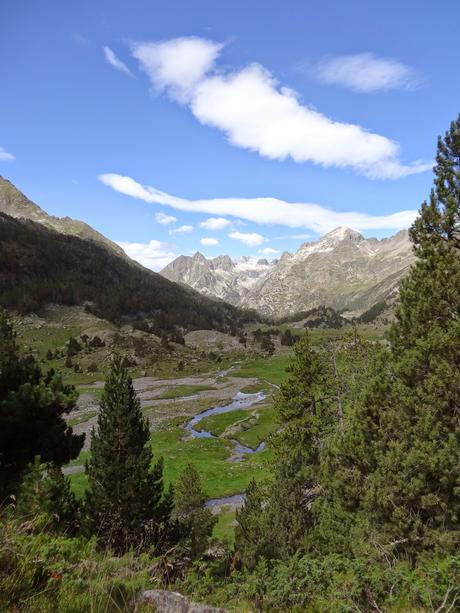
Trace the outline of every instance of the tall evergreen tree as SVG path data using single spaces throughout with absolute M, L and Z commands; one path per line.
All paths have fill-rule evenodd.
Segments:
M 197 559 L 203 554 L 207 546 L 217 519 L 205 505 L 206 497 L 202 489 L 199 475 L 194 465 L 189 464 L 179 478 L 174 488 L 174 507 L 172 518 L 177 523 L 182 544 L 181 550 L 192 559 Z
M 123 358 L 117 354 L 113 359 L 101 400 L 97 428 L 92 434 L 91 455 L 86 467 L 89 482 L 86 497 L 87 530 L 97 535 L 100 544 L 118 554 L 133 548 L 141 548 L 151 545 L 156 533 L 157 522 L 161 521 L 163 509 L 161 503 L 163 489 L 161 460 L 151 469 L 152 457 L 148 424 L 141 411 L 140 402 L 135 392 Z
M 396 321 L 391 331 L 393 376 L 391 405 L 382 416 L 382 437 L 378 448 L 379 460 L 377 469 L 369 481 L 367 507 L 375 522 L 388 532 L 393 540 L 402 541 L 401 548 L 413 550 L 430 546 L 439 540 L 456 542 L 460 536 L 460 236 L 460 116 L 451 126 L 443 139 L 439 139 L 436 159 L 434 187 L 428 203 L 423 203 L 418 217 L 411 229 L 417 260 L 401 286 L 399 307 Z
M 75 435 L 64 419 L 64 415 L 70 412 L 75 405 L 77 396 L 73 387 L 63 384 L 61 376 L 51 370 L 44 376 L 33 356 L 21 356 L 16 340 L 16 334 L 5 313 L 0 310 L 0 502 L 8 495 L 17 491 L 18 484 L 27 466 L 38 454 L 45 463 L 52 462 L 58 465 L 64 464 L 77 457 L 83 445 L 84 435 Z

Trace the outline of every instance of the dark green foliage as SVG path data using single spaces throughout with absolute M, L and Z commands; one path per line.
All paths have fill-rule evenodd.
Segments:
M 128 318 L 137 319 L 151 315 L 154 334 L 176 329 L 217 329 L 223 331 L 239 328 L 242 322 L 257 319 L 254 313 L 246 312 L 225 303 L 207 298 L 190 289 L 170 281 L 151 271 L 147 270 L 93 241 L 61 234 L 34 222 L 16 219 L 0 213 L 0 305 L 8 309 L 14 309 L 24 312 L 36 311 L 51 302 L 68 305 L 88 304 L 87 308 L 96 315 L 112 321 L 118 321 Z
M 39 454 L 44 463 L 53 462 L 58 465 L 64 464 L 77 457 L 83 444 L 84 435 L 74 435 L 71 427 L 67 426 L 63 416 L 74 408 L 77 396 L 73 387 L 63 384 L 61 376 L 51 370 L 44 376 L 33 356 L 21 356 L 15 339 L 15 333 L 5 314 L 0 311 L 0 500 L 16 490 L 19 481 L 28 464 Z
M 401 547 L 410 551 L 428 547 L 440 540 L 446 548 L 448 540 L 457 543 L 460 536 L 460 436 L 459 410 L 460 404 L 460 187 L 460 116 L 443 138 L 439 140 L 435 169 L 435 184 L 428 203 L 424 203 L 410 233 L 418 259 L 401 285 L 400 302 L 390 334 L 392 353 L 393 375 L 397 382 L 392 388 L 382 432 L 390 444 L 378 446 L 378 466 L 370 481 L 367 504 L 375 522 L 390 533 L 391 539 L 408 539 Z
M 286 329 L 281 335 L 280 340 L 280 344 L 284 346 L 291 346 L 295 343 L 297 339 L 295 335 L 293 335 L 290 329 L 286 327 Z
M 173 520 L 177 523 L 179 533 L 181 537 L 181 550 L 183 554 L 193 560 L 199 558 L 206 549 L 217 519 L 205 505 L 206 497 L 202 490 L 199 476 L 195 467 L 190 463 L 179 478 L 174 488 L 174 509 L 172 515 Z
M 78 504 L 71 490 L 69 481 L 63 474 L 60 468 L 52 464 L 42 464 L 38 455 L 29 467 L 20 487 L 16 509 L 17 515 L 21 521 L 29 521 L 36 531 L 51 530 L 63 531 L 69 534 L 75 532 L 78 525 Z
M 253 490 L 241 514 L 244 530 L 238 530 L 237 543 L 245 566 L 252 568 L 257 559 L 289 559 L 294 552 L 303 552 L 312 558 L 339 555 L 351 569 L 357 558 L 373 555 L 376 565 L 388 563 L 392 567 L 399 560 L 408 560 L 413 569 L 417 569 L 424 556 L 449 555 L 457 550 L 460 540 L 460 255 L 459 230 L 460 188 L 460 117 L 438 146 L 435 185 L 429 204 L 422 205 L 420 215 L 411 229 L 417 260 L 401 286 L 400 301 L 390 335 L 390 348 L 365 342 L 355 334 L 311 349 L 307 337 L 296 344 L 290 378 L 282 385 L 277 404 L 281 427 L 271 440 L 275 452 L 274 479 L 263 498 Z M 447 593 L 446 602 L 452 603 L 457 591 Z M 370 594 L 374 599 L 378 592 L 375 583 Z M 378 609 L 367 592 L 368 605 Z
M 384 300 L 375 304 L 370 308 L 359 316 L 356 320 L 357 323 L 370 323 L 375 321 L 381 314 L 385 312 L 385 310 L 389 308 L 389 306 Z
M 274 354 L 275 350 L 275 346 L 269 335 L 264 335 L 262 338 L 260 345 L 261 349 L 267 356 L 271 356 Z
M 69 341 L 67 343 L 67 356 L 70 358 L 78 354 L 81 350 L 81 346 L 78 342 L 74 337 L 70 337 Z
M 161 502 L 163 491 L 161 461 L 151 470 L 152 455 L 148 425 L 142 414 L 139 400 L 136 395 L 122 357 L 114 356 L 101 400 L 97 431 L 93 433 L 91 444 L 91 457 L 87 464 L 88 484 L 86 498 L 87 530 L 96 535 L 100 544 L 120 554 L 132 548 L 142 549 L 154 543 L 158 523 L 163 520 Z

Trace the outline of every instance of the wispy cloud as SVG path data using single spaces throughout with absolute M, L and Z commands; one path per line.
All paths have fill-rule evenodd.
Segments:
M 267 240 L 266 238 L 261 235 L 257 233 L 244 233 L 237 231 L 235 231 L 228 234 L 229 238 L 239 241 L 247 245 L 252 247 L 257 246 L 261 244 Z
M 344 86 L 358 92 L 369 93 L 394 89 L 410 90 L 416 88 L 422 81 L 414 69 L 393 58 L 378 57 L 370 52 L 352 55 L 346 55 L 322 59 L 313 69 L 314 75 L 324 83 Z
M 132 45 L 132 52 L 157 92 L 166 94 L 188 108 L 201 123 L 221 130 L 232 145 L 257 152 L 266 158 L 280 160 L 290 158 L 299 163 L 310 162 L 326 167 L 349 167 L 370 178 L 395 179 L 428 170 L 432 164 L 418 161 L 407 164 L 401 162 L 398 144 L 386 137 L 369 131 L 359 125 L 335 121 L 303 103 L 298 93 L 287 87 L 281 86 L 267 69 L 256 62 L 233 72 L 216 66 L 223 45 L 202 38 L 192 37 L 174 39 L 158 43 L 141 43 Z
M 105 58 L 108 63 L 117 70 L 128 75 L 132 77 L 134 76 L 128 67 L 123 61 L 119 59 L 110 47 L 104 45 L 103 49 Z
M 160 270 L 169 263 L 176 258 L 178 254 L 174 252 L 173 248 L 169 244 L 155 240 L 152 240 L 147 243 L 119 242 L 117 244 L 124 249 L 128 256 L 137 261 L 144 266 L 153 270 Z
M 180 227 L 170 230 L 169 233 L 171 235 L 185 233 L 190 233 L 194 230 L 192 225 L 181 225 Z
M 15 156 L 6 150 L 2 147 L 0 147 L 0 161 L 11 161 L 15 160 Z
M 280 252 L 280 251 L 271 247 L 267 247 L 260 250 L 259 251 L 260 254 L 268 255 L 272 255 L 279 254 Z
M 218 231 L 226 228 L 233 223 L 228 220 L 224 218 L 220 217 L 218 218 L 210 218 L 200 223 L 200 227 L 213 231 Z
M 347 226 L 356 230 L 377 229 L 401 229 L 409 227 L 417 215 L 417 210 L 406 210 L 386 215 L 373 215 L 357 212 L 337 212 L 315 203 L 291 203 L 275 198 L 220 198 L 197 200 L 191 200 L 167 194 L 153 187 L 141 185 L 130 177 L 116 174 L 103 174 L 98 177 L 101 182 L 118 192 L 144 201 L 148 203 L 165 205 L 181 211 L 203 213 L 218 216 L 231 216 L 262 224 L 276 224 L 293 228 L 304 228 L 319 233 L 325 233 L 339 226 Z
M 205 237 L 201 239 L 200 238 L 200 243 L 204 246 L 215 246 L 219 245 L 219 241 L 216 239 L 212 237 Z
M 162 212 L 159 212 L 155 214 L 155 218 L 158 223 L 162 225 L 168 225 L 177 221 L 177 218 L 173 216 L 169 215 L 166 214 Z

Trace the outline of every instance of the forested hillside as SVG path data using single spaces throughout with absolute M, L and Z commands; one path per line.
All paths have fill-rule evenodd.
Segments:
M 94 241 L 60 233 L 35 222 L 19 219 L 0 213 L 0 306 L 24 313 L 38 310 L 48 303 L 70 305 L 87 304 L 87 308 L 93 313 L 108 320 L 117 321 L 127 318 L 152 317 L 158 330 L 169 330 L 176 327 L 186 330 L 201 329 L 236 330 L 250 315 L 230 305 L 201 296 L 197 292 L 168 281 L 159 275 L 121 257 Z

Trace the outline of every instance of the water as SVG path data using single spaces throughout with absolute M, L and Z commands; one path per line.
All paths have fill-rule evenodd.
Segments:
M 216 438 L 212 433 L 202 430 L 196 430 L 195 427 L 205 418 L 214 415 L 227 413 L 239 409 L 248 408 L 257 403 L 265 399 L 265 393 L 261 392 L 253 394 L 246 394 L 239 391 L 230 404 L 224 406 L 214 407 L 196 415 L 185 425 L 185 429 L 193 438 Z M 234 446 L 233 454 L 230 461 L 241 461 L 244 455 L 256 453 L 263 450 L 266 444 L 262 441 L 255 450 L 249 447 L 242 445 L 239 441 L 232 439 L 231 441 Z

